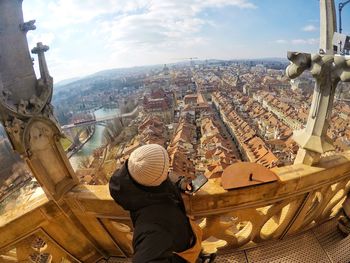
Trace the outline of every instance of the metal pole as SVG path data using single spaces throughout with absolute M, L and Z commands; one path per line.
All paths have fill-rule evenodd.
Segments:
M 347 1 L 339 3 L 338 7 L 339 13 L 339 33 L 342 33 L 342 23 L 341 14 L 342 10 L 345 6 L 346 5 L 350 2 L 350 0 Z
M 342 23 L 341 14 L 343 6 L 343 4 L 341 3 L 339 3 L 339 33 L 342 33 Z

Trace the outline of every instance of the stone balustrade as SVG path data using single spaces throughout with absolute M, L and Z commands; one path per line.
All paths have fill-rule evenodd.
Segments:
M 37 188 L 28 196 L 14 201 L 9 208 L 0 213 L 0 262 L 96 262 L 100 259 L 114 256 L 127 258 L 132 256 L 132 226 L 129 214 L 118 206 L 111 198 L 107 186 L 81 186 L 59 142 L 61 132 L 53 115 L 51 104 L 52 90 L 52 79 L 49 74 L 43 52 L 49 48 L 39 43 L 33 52 L 39 54 L 40 79 L 36 78 L 27 44 L 26 31 L 35 28 L 34 21 L 23 22 L 22 1 L 0 0 L 0 19 L 4 26 L 0 35 L 1 76 L 0 83 L 0 121 L 4 126 L 15 150 L 22 154 L 38 182 L 44 188 Z M 221 188 L 220 179 L 210 179 L 208 184 L 195 196 L 184 196 L 186 208 L 189 215 L 198 221 L 204 232 L 203 250 L 210 252 L 225 249 L 244 249 L 272 239 L 282 239 L 307 230 L 337 215 L 350 189 L 350 152 L 322 158 L 323 153 L 335 149 L 326 134 L 331 113 L 334 94 L 338 81 L 350 81 L 350 60 L 340 56 L 333 56 L 332 39 L 335 28 L 335 12 L 334 1 L 320 0 L 321 53 L 313 55 L 295 52 L 289 53 L 288 57 L 292 63 L 287 69 L 287 75 L 293 79 L 308 68 L 316 79 L 316 83 L 312 105 L 306 128 L 295 138 L 301 147 L 297 157 L 297 164 L 272 169 L 280 179 L 275 182 L 228 191 Z
M 350 152 L 341 155 L 336 155 L 323 158 L 317 166 L 310 166 L 299 164 L 272 169 L 278 176 L 279 180 L 275 182 L 228 191 L 221 187 L 220 178 L 212 179 L 194 196 L 183 196 L 188 214 L 197 220 L 204 232 L 203 247 L 208 253 L 223 249 L 245 249 L 271 239 L 283 239 L 309 229 L 324 222 L 337 215 L 350 187 Z M 132 226 L 128 213 L 115 204 L 109 194 L 108 186 L 76 186 L 60 201 L 49 200 L 41 190 L 27 201 L 17 205 L 10 213 L 0 214 L 0 262 L 19 262 L 23 261 L 36 262 L 97 262 L 100 258 L 112 256 L 127 257 L 132 256 Z

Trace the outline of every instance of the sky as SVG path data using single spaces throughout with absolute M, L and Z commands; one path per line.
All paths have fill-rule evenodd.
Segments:
M 36 19 L 37 30 L 28 32 L 29 48 L 34 47 L 37 42 L 49 45 L 50 49 L 46 54 L 49 70 L 55 82 L 75 77 L 82 77 L 106 69 L 177 62 L 194 56 L 200 59 L 225 59 L 286 57 L 287 51 L 317 52 L 319 43 L 319 0 L 313 0 L 44 0 L 23 0 L 24 21 Z M 350 32 L 350 4 L 343 10 L 343 33 Z

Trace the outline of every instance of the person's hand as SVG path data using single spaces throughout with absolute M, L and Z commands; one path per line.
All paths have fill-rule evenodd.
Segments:
M 193 194 L 192 190 L 193 190 L 192 184 L 192 180 L 189 178 L 188 178 L 185 177 L 181 179 L 180 184 L 180 189 L 185 193 L 191 195 Z
M 185 187 L 185 191 L 184 192 L 189 195 L 193 195 L 194 194 L 192 190 L 193 190 L 192 183 L 191 179 L 189 184 L 188 182 Z

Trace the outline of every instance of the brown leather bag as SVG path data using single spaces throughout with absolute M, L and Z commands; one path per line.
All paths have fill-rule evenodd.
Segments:
M 195 240 L 194 241 L 194 245 L 190 248 L 182 252 L 173 252 L 190 263 L 195 263 L 197 260 L 200 254 L 201 250 L 202 234 L 202 230 L 197 223 L 193 220 L 189 218 L 190 223 L 192 230 L 193 231 Z

